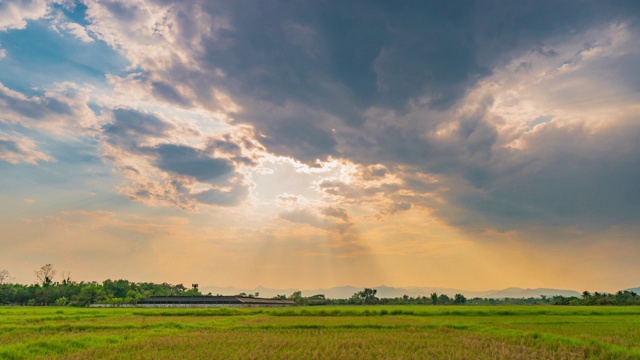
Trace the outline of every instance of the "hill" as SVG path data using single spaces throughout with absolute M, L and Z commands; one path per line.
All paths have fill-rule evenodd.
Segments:
M 484 298 L 527 298 L 532 297 L 537 298 L 543 295 L 549 297 L 561 295 L 566 297 L 573 296 L 579 297 L 580 293 L 573 290 L 542 288 L 538 288 L 534 289 L 513 287 L 499 290 L 477 291 L 473 291 L 451 288 L 427 287 L 390 287 L 382 285 L 373 288 L 377 290 L 377 296 L 380 298 L 392 298 L 401 297 L 406 294 L 411 297 L 424 296 L 429 296 L 431 293 L 444 294 L 451 296 L 459 293 L 469 298 L 479 297 Z M 231 287 L 204 286 L 199 289 L 205 294 L 208 293 L 226 295 L 234 295 L 242 293 L 251 294 L 259 293 L 259 297 L 273 297 L 277 295 L 284 295 L 288 296 L 299 289 L 292 288 L 286 289 L 274 289 L 261 286 L 251 289 L 246 289 Z M 322 294 L 331 299 L 344 299 L 349 298 L 355 293 L 362 290 L 362 287 L 346 286 L 341 287 L 323 288 L 302 290 L 302 295 L 306 297 L 318 294 Z

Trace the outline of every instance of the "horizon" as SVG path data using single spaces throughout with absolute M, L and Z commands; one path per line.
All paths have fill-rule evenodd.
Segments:
M 48 263 L 78 282 L 105 279 L 171 283 L 230 284 L 239 288 L 331 288 L 346 284 L 427 284 L 431 287 L 461 289 L 547 288 L 613 292 L 640 286 L 640 81 L 640 4 L 633 2 L 530 1 L 523 5 L 472 0 L 396 4 L 365 1 L 289 3 L 274 1 L 167 1 L 11 0 L 0 3 L 0 266 L 20 283 L 35 282 L 34 271 Z
M 426 289 L 444 291 L 442 290 L 460 291 L 473 293 L 496 292 L 515 289 L 520 290 L 544 290 L 571 291 L 580 293 L 584 291 L 614 294 L 618 291 L 622 291 L 636 289 L 640 289 L 640 286 L 629 286 L 611 291 L 607 291 L 600 289 L 582 289 L 568 288 L 538 287 L 509 286 L 498 288 L 462 288 L 446 286 L 412 285 L 389 285 L 383 284 L 375 286 L 367 285 L 359 286 L 350 284 L 325 287 L 273 287 L 261 285 L 249 286 L 220 285 L 204 284 L 205 285 L 198 284 L 198 289 L 200 290 L 208 288 L 229 289 L 244 291 L 251 291 L 261 289 L 273 291 L 299 291 L 303 292 L 340 289 L 344 288 L 361 289 L 369 288 L 374 289 L 386 288 L 400 290 L 409 290 L 413 291 Z M 122 280 L 126 280 L 132 283 L 163 283 L 165 282 L 143 281 L 134 281 L 130 279 L 120 278 L 108 278 L 101 280 L 76 280 L 70 273 L 66 272 L 59 273 L 56 268 L 56 276 L 52 277 L 54 282 L 63 275 L 69 276 L 70 280 L 75 282 L 94 283 L 102 284 L 105 281 L 109 280 L 113 281 Z M 18 283 L 12 273 L 8 272 L 8 279 L 4 279 L 4 283 L 12 283 L 24 285 L 38 285 L 38 281 Z M 174 285 L 180 285 L 189 284 L 189 281 L 183 282 L 168 283 Z

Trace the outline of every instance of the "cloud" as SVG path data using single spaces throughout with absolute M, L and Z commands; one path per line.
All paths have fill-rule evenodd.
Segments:
M 47 120 L 50 115 L 71 115 L 72 110 L 68 103 L 56 97 L 35 97 L 29 98 L 19 93 L 0 85 L 0 99 L 4 108 L 22 117 L 37 120 Z
M 478 93 L 492 98 L 491 105 L 486 107 L 481 117 L 483 122 L 495 130 L 495 138 L 488 157 L 471 163 L 484 165 L 479 170 L 470 172 L 471 166 L 466 165 L 454 172 L 444 174 L 456 187 L 442 195 L 457 209 L 447 215 L 451 221 L 469 225 L 494 226 L 504 230 L 541 226 L 576 226 L 594 228 L 605 228 L 615 225 L 629 225 L 637 221 L 640 211 L 635 183 L 639 151 L 637 137 L 640 130 L 635 119 L 640 98 L 633 75 L 624 79 L 620 75 L 619 62 L 640 64 L 640 53 L 629 44 L 637 40 L 637 30 L 628 25 L 614 24 L 595 28 L 583 33 L 550 41 L 545 52 L 533 51 L 515 59 L 478 87 Z
M 172 131 L 178 131 L 177 126 L 154 115 L 130 109 L 125 109 L 121 108 L 112 110 L 113 122 L 104 126 L 103 131 L 108 143 L 121 147 L 127 151 L 136 152 L 140 146 L 144 146 L 151 141 L 169 136 Z
M 6 59 L 7 54 L 7 50 L 5 49 L 0 48 L 0 60 L 4 59 L 5 57 Z
M 623 199 L 636 199 L 631 179 L 635 179 L 636 147 L 632 136 L 613 131 L 618 126 L 635 135 L 637 125 L 630 119 L 637 110 L 639 83 L 637 69 L 638 9 L 636 4 L 586 1 L 577 9 L 572 1 L 539 1 L 525 6 L 482 1 L 393 5 L 353 3 L 347 6 L 324 3 L 299 5 L 256 1 L 247 6 L 215 1 L 197 1 L 189 4 L 139 0 L 130 2 L 108 1 L 88 4 L 89 31 L 125 55 L 132 62 L 133 75 L 111 77 L 114 84 L 135 87 L 159 103 L 219 113 L 233 125 L 243 124 L 253 129 L 255 138 L 266 151 L 314 166 L 336 158 L 362 167 L 352 182 L 330 177 L 316 183 L 318 191 L 341 206 L 365 203 L 388 215 L 417 206 L 427 208 L 450 223 L 471 228 L 482 226 L 524 227 L 539 224 L 595 224 L 628 223 L 639 211 Z M 240 166 L 241 160 L 224 154 L 212 155 L 207 145 L 163 140 L 176 133 L 177 129 L 159 129 L 163 136 L 141 132 L 119 140 L 115 135 L 108 141 L 144 160 L 145 166 L 165 174 L 168 188 L 187 197 L 195 183 L 217 178 L 239 179 L 229 166 Z M 194 164 L 207 164 L 206 170 L 198 170 L 171 157 L 179 153 Z M 599 171 L 613 174 L 619 186 L 608 188 Z M 600 197 L 607 199 L 607 210 L 594 206 Z M 146 143 L 142 147 L 125 141 L 134 137 Z
M 77 23 L 69 21 L 61 12 L 58 12 L 55 17 L 52 23 L 51 28 L 55 31 L 59 33 L 68 33 L 84 43 L 91 43 L 96 40 L 90 36 L 85 27 Z
M 48 8 L 46 0 L 10 0 L 0 3 L 0 31 L 7 31 L 13 29 L 25 29 L 28 20 L 35 20 L 43 17 L 47 14 Z
M 39 128 L 58 133 L 65 131 L 85 131 L 94 127 L 97 123 L 98 119 L 88 105 L 90 89 L 86 89 L 72 83 L 54 84 L 50 89 L 46 90 L 42 95 L 29 97 L 19 92 L 9 89 L 0 83 L 0 108 L 3 112 L 0 116 L 0 122 L 20 124 L 27 127 Z
M 325 224 L 321 217 L 317 215 L 309 209 L 294 209 L 296 210 L 285 211 L 280 213 L 279 216 L 282 219 L 298 224 L 303 224 L 308 225 L 319 228 L 325 228 Z
M 327 207 L 322 210 L 322 214 L 326 216 L 338 219 L 345 222 L 349 222 L 351 219 L 348 214 L 348 212 L 343 208 L 339 208 L 330 206 L 328 207 Z
M 227 159 L 210 157 L 199 150 L 188 146 L 169 144 L 161 144 L 151 151 L 157 151 L 158 157 L 156 164 L 161 169 L 173 173 L 192 177 L 201 182 L 211 182 L 219 178 L 229 174 L 235 169 L 232 162 Z
M 243 7 L 216 1 L 198 2 L 188 5 L 149 1 L 122 2 L 109 1 L 89 5 L 88 13 L 93 22 L 92 30 L 115 48 L 120 48 L 135 65 L 140 65 L 144 81 L 158 99 L 183 106 L 220 108 L 214 94 L 226 94 L 242 108 L 234 117 L 236 121 L 251 124 L 264 136 L 261 141 L 274 153 L 299 159 L 310 163 L 340 154 L 338 137 L 350 133 L 343 129 L 362 126 L 367 111 L 375 107 L 403 115 L 415 105 L 439 109 L 450 109 L 481 79 L 486 77 L 509 56 L 537 46 L 548 38 L 566 33 L 571 28 L 587 28 L 603 22 L 630 16 L 627 8 L 602 5 L 596 1 L 584 3 L 577 15 L 571 2 L 539 2 L 526 8 L 481 2 L 472 7 L 466 2 L 393 6 L 382 4 L 367 4 L 366 16 L 361 16 L 362 5 L 338 6 L 322 3 L 307 6 L 253 2 L 251 6 Z M 502 28 L 503 19 L 511 19 Z M 265 14 L 269 14 L 269 21 L 263 21 Z
M 447 195 L 457 205 L 470 211 L 464 221 L 474 220 L 496 225 L 502 229 L 511 229 L 523 226 L 542 225 L 596 227 L 608 227 L 620 224 L 632 224 L 636 222 L 640 213 L 640 195 L 635 184 L 640 175 L 638 171 L 640 147 L 637 141 L 640 129 L 632 125 L 619 125 L 599 131 L 595 134 L 585 125 L 561 125 L 550 123 L 526 137 L 528 151 L 514 154 L 510 164 L 496 173 L 497 169 L 488 172 L 488 178 L 482 185 Z
M 34 141 L 26 137 L 14 132 L 9 134 L 0 131 L 0 160 L 8 162 L 12 164 L 26 163 L 36 165 L 40 162 L 48 162 L 53 160 L 50 156 L 37 150 L 37 147 Z
M 240 168 L 255 166 L 254 155 L 251 151 L 256 148 L 241 130 L 234 134 L 223 134 L 219 136 L 205 136 L 187 124 L 182 124 L 162 118 L 156 114 L 144 113 L 135 109 L 112 109 L 112 121 L 103 127 L 104 156 L 116 164 L 129 181 L 119 190 L 133 200 L 155 204 L 176 206 L 188 210 L 195 210 L 201 205 L 233 206 L 237 205 L 247 198 L 250 186 Z

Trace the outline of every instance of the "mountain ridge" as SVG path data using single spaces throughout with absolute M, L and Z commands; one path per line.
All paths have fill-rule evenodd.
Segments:
M 462 294 L 468 298 L 520 298 L 539 297 L 542 295 L 549 297 L 556 296 L 574 296 L 578 297 L 581 295 L 578 291 L 565 289 L 543 288 L 528 288 L 512 287 L 501 289 L 478 291 L 451 288 L 410 286 L 406 287 L 392 287 L 383 285 L 368 288 L 376 289 L 378 298 L 392 298 L 401 297 L 406 294 L 411 297 L 428 296 L 432 293 L 445 294 L 451 297 L 457 294 Z M 333 299 L 344 299 L 349 298 L 355 293 L 365 288 L 348 285 L 328 288 L 307 289 L 301 290 L 296 288 L 278 289 L 268 288 L 260 285 L 251 289 L 243 288 L 229 287 L 204 286 L 199 289 L 203 294 L 207 293 L 225 295 L 236 295 L 241 293 L 254 294 L 258 293 L 260 297 L 273 297 L 277 295 L 284 295 L 288 296 L 297 291 L 301 291 L 303 296 L 307 297 L 319 294 L 325 295 L 325 297 Z

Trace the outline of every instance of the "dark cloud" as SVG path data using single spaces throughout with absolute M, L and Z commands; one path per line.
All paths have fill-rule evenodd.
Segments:
M 262 134 L 267 134 L 263 137 L 259 138 L 260 142 L 268 149 L 273 152 L 284 155 L 291 154 L 296 154 L 296 158 L 308 163 L 312 164 L 318 159 L 323 159 L 331 155 L 335 156 L 339 154 L 336 148 L 337 144 L 333 134 L 330 130 L 323 130 L 319 126 L 305 120 L 299 118 L 288 121 L 276 121 L 270 124 L 257 124 L 256 128 Z
M 590 130 L 578 125 L 561 127 L 548 123 L 544 128 L 530 137 L 528 150 L 511 155 L 517 159 L 504 159 L 515 164 L 500 170 L 489 170 L 492 178 L 481 186 L 475 186 L 473 191 L 450 194 L 463 208 L 470 209 L 477 218 L 487 218 L 490 223 L 499 224 L 501 228 L 507 229 L 530 225 L 544 225 L 598 227 L 607 227 L 619 224 L 632 224 L 640 220 L 640 151 L 640 128 L 630 125 L 604 130 L 595 137 Z
M 159 81 L 155 81 L 151 83 L 152 89 L 152 93 L 163 100 L 184 106 L 190 105 L 190 102 L 181 95 L 174 87 L 169 84 L 165 82 Z
M 231 174 L 235 169 L 232 162 L 227 159 L 210 157 L 198 150 L 189 146 L 169 144 L 162 144 L 150 150 L 157 152 L 158 158 L 156 164 L 161 169 L 173 173 L 192 177 L 202 182 L 211 182 L 218 178 Z
M 222 69 L 226 77 L 211 79 L 209 86 L 222 87 L 239 99 L 248 97 L 273 104 L 298 103 L 335 114 L 347 125 L 361 124 L 361 111 L 375 105 L 401 111 L 412 101 L 427 97 L 427 104 L 439 107 L 448 107 L 464 94 L 467 88 L 480 78 L 490 74 L 495 65 L 517 51 L 528 51 L 552 35 L 563 34 L 596 24 L 628 18 L 634 14 L 626 10 L 633 4 L 620 3 L 614 6 L 596 1 L 584 1 L 578 7 L 573 1 L 538 1 L 526 4 L 509 4 L 499 1 L 404 2 L 400 4 L 394 3 L 354 1 L 348 4 L 325 2 L 309 4 L 281 2 L 248 1 L 244 2 L 208 1 L 197 8 L 213 17 L 224 14 L 229 20 L 230 26 L 202 38 L 202 51 L 196 54 L 199 65 L 204 69 Z M 193 38 L 193 20 L 188 16 L 189 10 L 176 6 L 178 29 L 184 29 L 184 37 Z M 203 90 L 207 79 L 193 79 L 193 84 Z M 258 124 L 258 117 L 245 120 Z
M 547 111 L 548 121 L 537 123 L 536 117 L 530 119 L 529 135 L 521 135 L 527 149 L 508 147 L 500 126 L 510 121 L 490 113 L 495 100 L 490 96 L 469 99 L 471 91 L 515 59 L 522 59 L 513 75 L 532 72 L 531 53 L 548 60 L 568 55 L 554 46 L 584 33 L 623 24 L 632 38 L 638 39 L 638 4 L 630 0 L 618 2 L 554 0 L 522 2 L 487 1 L 329 2 L 295 2 L 250 1 L 201 1 L 171 5 L 171 31 L 178 39 L 179 49 L 188 61 L 169 55 L 163 63 L 150 58 L 141 78 L 159 99 L 182 106 L 223 107 L 222 92 L 238 106 L 226 111 L 235 124 L 247 124 L 255 129 L 255 138 L 270 152 L 313 164 L 319 159 L 342 158 L 369 168 L 363 175 L 366 181 L 393 175 L 400 179 L 394 184 L 360 186 L 326 179 L 318 183 L 319 191 L 352 204 L 379 195 L 388 196 L 387 212 L 404 211 L 415 205 L 437 209 L 436 213 L 453 223 L 470 224 L 476 219 L 485 219 L 487 224 L 509 224 L 513 228 L 535 224 L 611 224 L 631 222 L 638 218 L 637 195 L 637 125 L 628 125 L 625 133 L 614 134 L 596 127 L 587 130 L 553 125 L 557 115 Z M 174 146 L 165 154 L 155 144 L 147 149 L 159 168 L 196 179 L 215 178 L 231 172 L 229 166 L 256 161 L 237 153 L 241 142 L 218 139 L 204 149 Z M 617 76 L 625 90 L 638 94 L 637 56 L 610 54 L 604 68 L 618 71 L 600 71 L 602 77 Z M 572 66 L 597 45 L 590 44 L 565 59 Z M 123 13 L 125 6 L 110 5 L 113 14 Z M 417 175 L 431 175 L 438 181 L 429 183 Z M 150 131 L 166 132 L 151 125 Z
M 492 74 L 493 68 L 535 48 L 551 55 L 555 51 L 541 46 L 549 38 L 561 36 L 609 23 L 627 21 L 637 14 L 629 10 L 638 6 L 628 2 L 604 3 L 594 0 L 581 2 L 544 0 L 525 4 L 490 1 L 405 2 L 393 3 L 362 1 L 343 3 L 322 2 L 306 3 L 262 1 L 201 1 L 194 3 L 173 3 L 168 14 L 172 20 L 168 24 L 172 34 L 191 46 L 180 47 L 189 57 L 189 64 L 175 56 L 167 56 L 167 63 L 160 68 L 155 58 L 148 59 L 151 74 L 143 76 L 159 99 L 182 105 L 219 106 L 214 95 L 217 90 L 229 95 L 243 108 L 233 114 L 235 121 L 250 124 L 265 137 L 258 138 L 271 152 L 311 163 L 332 156 L 351 157 L 338 146 L 344 133 L 361 130 L 370 109 L 382 109 L 401 116 L 417 106 L 441 111 L 455 106 L 479 80 Z M 137 6 L 109 2 L 106 6 L 112 15 L 119 16 Z M 489 143 L 477 133 L 469 140 L 470 151 L 482 151 Z M 421 144 L 417 151 L 406 145 L 405 157 L 432 155 L 432 148 Z M 384 148 L 389 128 L 369 139 Z M 191 99 L 176 90 L 175 83 L 190 89 Z M 392 137 L 389 141 L 393 147 L 406 139 Z M 424 118 L 423 122 L 438 123 L 436 119 Z M 154 1 L 164 6 L 168 1 Z
M 72 107 L 67 100 L 50 96 L 33 97 L 29 98 L 6 88 L 0 83 L 0 107 L 5 109 L 5 115 L 8 113 L 13 113 L 20 117 L 24 117 L 38 121 L 49 121 L 52 119 L 56 119 L 60 116 L 69 116 L 74 114 Z M 0 120 L 2 120 L 2 115 L 0 115 Z
M 134 144 L 138 143 L 141 137 L 163 138 L 167 135 L 169 131 L 177 129 L 175 125 L 161 119 L 154 115 L 130 109 L 114 109 L 112 112 L 114 121 L 104 127 L 104 132 L 113 142 L 122 142 L 131 143 L 128 139 L 132 139 Z

